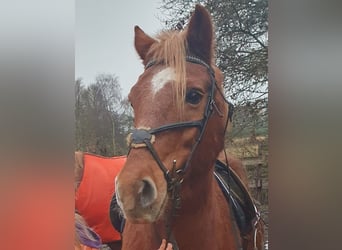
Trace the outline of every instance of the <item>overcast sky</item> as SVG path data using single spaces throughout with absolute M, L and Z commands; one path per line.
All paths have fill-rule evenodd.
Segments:
M 137 55 L 133 45 L 134 39 L 134 26 L 139 25 L 147 34 L 152 35 L 156 34 L 162 27 L 161 21 L 157 18 L 161 16 L 159 9 L 160 0 L 146 0 L 142 1 L 130 0 L 76 0 L 75 42 L 75 75 L 76 79 L 82 77 L 84 83 L 88 84 L 94 81 L 95 77 L 98 73 L 107 73 L 114 74 L 119 77 L 119 82 L 123 90 L 125 97 L 143 70 L 141 62 Z

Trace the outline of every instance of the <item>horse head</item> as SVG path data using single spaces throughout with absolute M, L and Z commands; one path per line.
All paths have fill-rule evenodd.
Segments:
M 210 15 L 205 8 L 197 5 L 187 27 L 181 31 L 171 31 L 163 32 L 154 38 L 147 35 L 136 25 L 135 30 L 135 48 L 145 67 L 144 71 L 130 91 L 129 98 L 134 111 L 134 123 L 135 129 L 128 138 L 130 149 L 126 163 L 116 179 L 116 192 L 118 203 L 121 208 L 126 219 L 134 223 L 152 223 L 163 217 L 170 206 L 170 200 L 181 199 L 183 203 L 189 195 L 194 195 L 194 189 L 201 186 L 201 180 L 212 177 L 213 165 L 218 154 L 223 148 L 229 106 L 222 95 L 223 75 L 214 64 L 214 51 L 213 26 Z M 181 192 L 176 188 L 182 185 Z

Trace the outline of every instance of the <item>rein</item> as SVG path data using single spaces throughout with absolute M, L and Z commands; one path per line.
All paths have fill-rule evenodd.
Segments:
M 208 122 L 211 115 L 215 109 L 221 118 L 223 115 L 216 105 L 214 98 L 215 90 L 217 89 L 225 102 L 229 104 L 229 110 L 227 122 L 231 120 L 233 109 L 231 103 L 226 100 L 223 94 L 217 86 L 214 70 L 209 65 L 199 58 L 192 56 L 187 56 L 186 61 L 204 66 L 207 70 L 210 78 L 210 84 L 208 94 L 208 98 L 202 119 L 193 121 L 180 122 L 167 124 L 156 128 L 146 129 L 134 129 L 129 137 L 129 149 L 128 156 L 131 149 L 134 148 L 147 147 L 162 172 L 167 183 L 167 189 L 172 201 L 171 213 L 166 224 L 167 241 L 171 241 L 174 245 L 174 249 L 177 250 L 178 246 L 171 233 L 172 231 L 171 225 L 169 224 L 172 218 L 175 214 L 176 209 L 179 209 L 181 200 L 180 191 L 184 176 L 191 162 L 193 156 L 204 134 Z M 173 160 L 171 171 L 167 169 L 161 160 L 153 146 L 156 134 L 175 129 L 188 128 L 192 128 L 195 127 L 199 129 L 199 133 L 192 147 L 188 158 L 185 164 L 180 168 L 176 170 L 176 160 Z M 160 62 L 151 61 L 146 64 L 145 70 Z

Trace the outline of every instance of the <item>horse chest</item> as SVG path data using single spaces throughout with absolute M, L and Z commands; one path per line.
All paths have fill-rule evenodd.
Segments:
M 161 243 L 161 239 L 156 235 L 155 231 L 151 225 L 152 224 L 136 224 L 126 223 L 126 224 L 123 235 L 123 239 L 122 250 L 137 250 L 135 249 L 144 250 L 159 249 L 160 243 Z
M 236 241 L 241 239 L 236 239 L 231 236 L 235 235 L 233 226 L 229 221 L 230 217 L 227 217 L 227 207 L 221 207 L 215 206 L 210 210 L 202 210 L 206 213 L 202 213 L 198 211 L 192 216 L 186 216 L 180 219 L 181 222 L 174 228 L 175 237 L 180 250 L 195 250 L 199 249 L 204 250 L 222 250 L 237 249 Z

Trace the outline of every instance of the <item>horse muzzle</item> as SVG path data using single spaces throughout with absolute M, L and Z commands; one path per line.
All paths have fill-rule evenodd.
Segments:
M 133 179 L 131 174 L 128 171 L 120 173 L 118 177 L 115 182 L 116 188 L 116 196 L 118 204 L 122 211 L 125 218 L 129 221 L 133 223 L 150 223 L 158 220 L 164 209 L 164 205 L 166 198 L 167 194 L 166 187 L 166 183 L 164 184 L 165 188 L 156 187 L 163 183 L 156 183 L 152 178 L 148 176 L 138 179 Z

